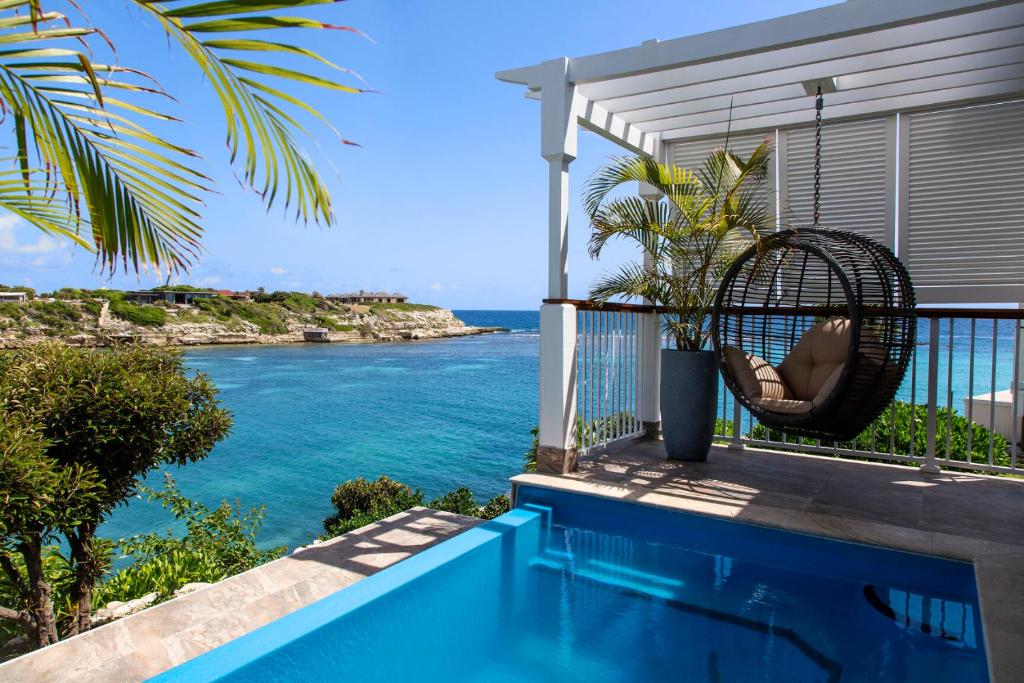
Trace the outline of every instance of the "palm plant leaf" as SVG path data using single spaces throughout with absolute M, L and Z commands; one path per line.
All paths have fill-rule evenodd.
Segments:
M 200 233 L 197 210 L 209 180 L 186 163 L 195 153 L 183 147 L 172 145 L 120 112 L 163 121 L 174 118 L 110 94 L 117 91 L 131 97 L 163 94 L 145 74 L 118 66 L 93 63 L 87 53 L 66 46 L 69 38 L 79 39 L 97 34 L 96 29 L 77 27 L 62 13 L 40 11 L 37 0 L 8 0 L 0 5 L 0 46 L 11 45 L 11 49 L 0 51 L 0 102 L 12 123 L 21 188 L 6 185 L 0 195 L 0 208 L 8 209 L 48 232 L 69 236 L 96 251 L 101 267 L 114 269 L 119 258 L 125 266 L 130 262 L 136 270 L 148 264 L 162 264 L 172 271 L 187 266 L 197 253 Z M 6 184 L 12 179 L 5 173 L 1 177 Z
M 316 68 L 358 77 L 313 51 L 286 43 L 248 37 L 254 32 L 285 29 L 326 29 L 360 33 L 351 27 L 334 25 L 309 18 L 276 14 L 280 10 L 291 10 L 332 3 L 336 0 L 214 0 L 206 1 L 154 0 L 132 0 L 136 4 L 156 17 L 167 34 L 180 44 L 213 85 L 226 118 L 228 146 L 232 162 L 240 161 L 245 182 L 260 194 L 268 208 L 283 200 L 285 208 L 294 207 L 296 218 L 330 225 L 335 219 L 328 190 L 297 138 L 307 130 L 288 112 L 288 107 L 299 109 L 326 123 L 325 117 L 307 103 L 271 84 L 282 81 L 342 93 L 366 92 L 363 88 L 342 84 L 332 77 L 315 75 Z M 300 69 L 285 68 L 267 60 L 275 55 L 286 55 L 303 63 Z M 242 53 L 257 59 L 241 58 Z M 355 144 L 342 138 L 343 144 Z
M 734 261 L 770 225 L 767 201 L 760 185 L 767 175 L 773 146 L 765 140 L 745 160 L 727 148 L 712 151 L 697 173 L 641 157 L 618 157 L 589 177 L 582 201 L 591 221 L 590 255 L 597 259 L 608 242 L 619 237 L 636 243 L 645 254 L 645 264 L 629 264 L 597 281 L 590 291 L 591 298 L 602 302 L 618 297 L 646 299 L 660 306 L 666 329 L 679 349 L 700 350 L 708 340 L 711 309 L 720 279 Z M 634 196 L 612 198 L 612 193 L 626 183 L 641 182 L 656 188 L 664 198 L 657 202 Z

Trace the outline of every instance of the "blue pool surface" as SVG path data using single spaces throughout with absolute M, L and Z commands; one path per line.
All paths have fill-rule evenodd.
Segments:
M 968 564 L 530 486 L 519 488 L 516 510 L 447 541 L 157 677 L 157 681 L 488 681 L 546 681 L 598 683 L 610 681 L 984 681 L 988 677 L 972 566 Z

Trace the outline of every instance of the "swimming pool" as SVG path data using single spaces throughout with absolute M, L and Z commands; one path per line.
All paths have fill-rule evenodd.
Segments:
M 542 488 L 520 486 L 516 510 L 440 544 L 307 607 L 158 676 L 158 681 L 447 681 L 769 681 L 967 681 L 988 679 L 972 566 L 967 564 Z

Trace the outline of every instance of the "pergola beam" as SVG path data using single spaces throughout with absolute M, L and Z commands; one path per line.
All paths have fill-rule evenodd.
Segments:
M 665 70 L 677 66 L 716 62 L 745 55 L 762 54 L 782 48 L 807 45 L 813 48 L 821 43 L 867 32 L 879 32 L 888 28 L 959 15 L 1013 4 L 1014 0 L 858 0 L 801 13 L 662 42 L 649 42 L 640 46 L 573 59 L 569 75 L 572 81 L 579 84 Z M 723 46 L 740 46 L 731 52 L 723 52 Z
M 949 106 L 1016 96 L 1024 91 L 1024 77 L 1009 80 L 910 94 L 884 100 L 885 109 L 889 111 L 906 111 L 939 105 Z M 805 106 L 804 110 L 780 114 L 753 117 L 738 121 L 733 119 L 731 129 L 737 132 L 790 127 L 810 122 Z M 662 131 L 660 136 L 664 142 L 679 139 L 702 137 L 724 133 L 729 125 L 727 119 L 716 123 L 683 127 Z M 828 107 L 828 121 L 867 116 L 880 113 L 878 101 L 869 100 Z
M 960 87 L 1018 81 L 1024 76 L 1024 63 L 1018 63 L 990 69 L 916 79 L 906 83 L 894 83 L 862 88 L 855 91 L 842 90 L 826 96 L 827 116 L 844 111 L 843 107 L 884 109 L 889 103 L 917 95 L 926 95 L 932 92 L 947 92 Z M 800 92 L 787 99 L 779 99 L 766 103 L 733 107 L 731 114 L 734 127 L 744 128 L 748 119 L 762 119 L 767 116 L 801 113 L 805 119 L 811 115 L 812 99 Z M 668 131 L 679 128 L 727 122 L 731 113 L 727 108 L 645 122 L 640 126 L 660 131 Z
M 742 77 L 727 82 L 699 84 L 605 101 L 604 105 L 621 116 L 626 121 L 639 124 L 666 118 L 728 109 L 730 101 L 737 107 L 770 103 L 804 95 L 800 83 L 823 71 L 838 74 L 839 97 L 855 97 L 859 89 L 897 83 L 910 83 L 919 79 L 1024 63 L 1024 31 L 1016 29 L 995 34 L 985 43 L 990 49 L 969 54 L 959 54 L 962 45 L 956 40 L 928 46 L 928 50 L 914 49 L 897 50 L 870 56 L 853 65 L 852 58 L 810 67 L 801 67 Z M 850 72 L 850 68 L 860 68 L 857 72 Z

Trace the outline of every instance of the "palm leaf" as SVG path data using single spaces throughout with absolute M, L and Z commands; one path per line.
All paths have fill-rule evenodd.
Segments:
M 196 153 L 169 143 L 114 109 L 145 118 L 173 119 L 148 108 L 108 94 L 113 91 L 139 96 L 162 95 L 149 77 L 131 69 L 94 63 L 86 53 L 65 47 L 63 41 L 95 35 L 96 29 L 76 27 L 63 13 L 38 11 L 35 0 L 3 3 L 0 13 L 0 42 L 13 48 L 0 52 L 0 101 L 14 122 L 16 156 L 10 163 L 17 167 L 22 187 L 4 186 L 0 206 L 25 218 L 47 232 L 67 236 L 95 251 L 102 269 L 115 269 L 119 263 L 136 269 L 153 266 L 176 270 L 188 266 L 198 253 L 201 232 L 197 210 L 209 181 L 186 163 Z M 9 183 L 12 174 L 0 168 L 0 178 Z M 31 23 L 33 31 L 20 30 Z
M 294 207 L 296 218 L 330 225 L 334 219 L 332 204 L 326 186 L 297 137 L 307 131 L 287 112 L 290 106 L 325 121 L 324 116 L 293 93 L 285 92 L 275 84 L 284 83 L 343 93 L 366 92 L 360 87 L 341 83 L 331 75 L 317 75 L 317 68 L 359 77 L 313 51 L 287 43 L 237 36 L 256 31 L 291 29 L 326 29 L 360 33 L 352 27 L 340 26 L 305 17 L 279 15 L 274 12 L 330 4 L 335 0 L 216 0 L 195 2 L 132 0 L 155 16 L 168 35 L 181 44 L 215 89 L 227 122 L 227 142 L 232 162 L 240 162 L 246 183 L 260 194 L 269 209 L 281 200 L 286 208 Z M 292 70 L 266 60 L 279 53 L 300 61 L 302 68 Z M 247 53 L 263 60 L 240 59 L 238 53 Z M 339 137 L 344 144 L 355 144 Z

